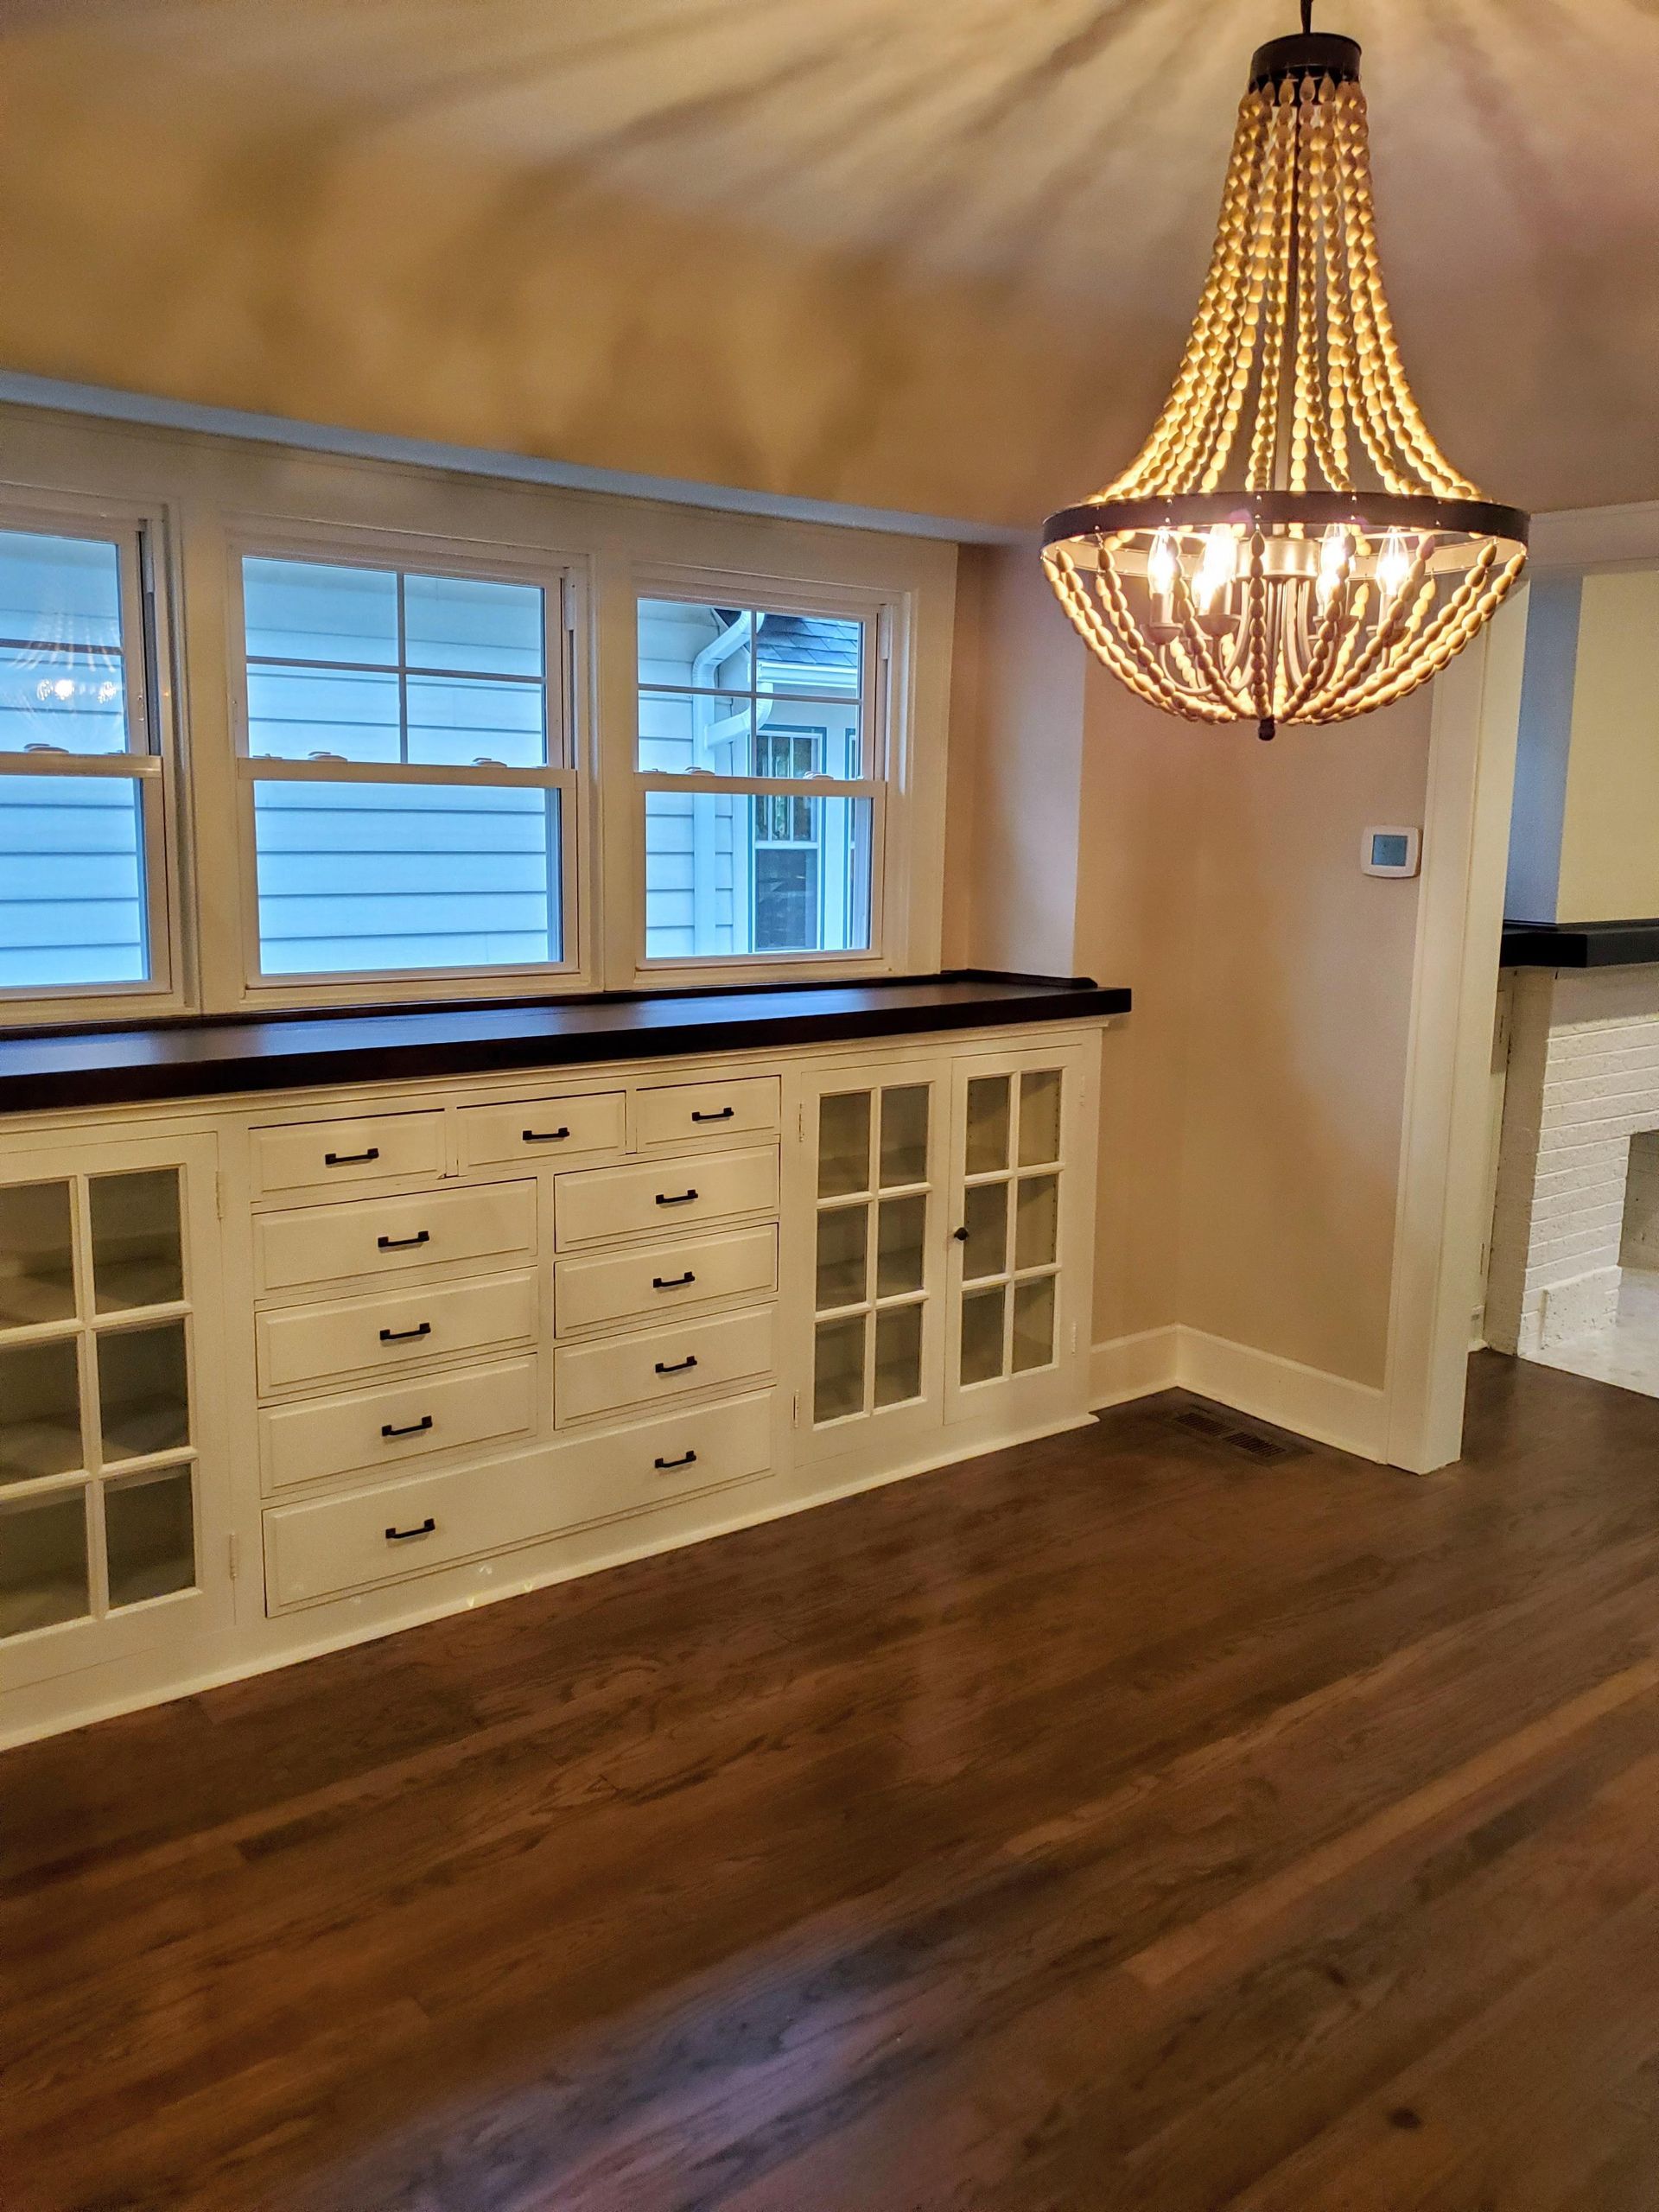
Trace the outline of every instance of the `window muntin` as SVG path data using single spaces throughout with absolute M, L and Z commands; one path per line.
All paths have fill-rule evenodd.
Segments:
M 36 529 L 0 529 L 0 997 L 54 998 L 165 985 L 163 787 L 145 706 L 143 671 L 153 642 L 144 636 L 139 533 L 82 536 L 58 524 Z
M 540 581 L 421 573 L 296 556 L 246 553 L 241 560 L 246 698 L 244 774 L 251 788 L 257 970 L 261 978 L 311 982 L 395 974 L 556 968 L 569 965 L 564 892 L 574 834 L 574 771 L 566 765 L 561 630 L 550 619 L 559 594 Z
M 646 596 L 638 601 L 639 714 L 635 766 L 644 793 L 644 955 L 646 962 L 862 955 L 874 945 L 875 867 L 886 792 L 878 778 L 873 618 Z

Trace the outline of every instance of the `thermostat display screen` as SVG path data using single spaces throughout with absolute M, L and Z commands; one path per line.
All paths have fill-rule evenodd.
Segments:
M 1416 827 L 1368 827 L 1363 833 L 1361 851 L 1362 868 L 1364 873 L 1384 877 L 1407 878 L 1417 875 L 1421 849 L 1421 832 Z

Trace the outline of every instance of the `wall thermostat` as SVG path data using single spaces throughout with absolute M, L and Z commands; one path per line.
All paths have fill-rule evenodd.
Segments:
M 1412 878 L 1419 873 L 1421 831 L 1415 828 L 1368 828 L 1363 833 L 1362 843 L 1362 868 L 1366 874 L 1389 878 Z

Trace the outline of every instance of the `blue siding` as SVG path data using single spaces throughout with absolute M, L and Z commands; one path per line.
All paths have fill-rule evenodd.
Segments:
M 563 957 L 557 791 L 399 784 L 281 783 L 255 787 L 261 971 L 270 976 L 556 963 Z
M 140 792 L 136 779 L 48 777 L 0 777 L 0 988 L 50 990 L 98 984 L 143 982 L 149 976 Z

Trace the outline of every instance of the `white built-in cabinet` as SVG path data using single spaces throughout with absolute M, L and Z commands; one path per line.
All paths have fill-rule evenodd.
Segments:
M 182 1643 L 228 1618 L 227 1515 L 216 1376 L 223 1317 L 212 1140 L 118 1141 L 8 1149 L 0 1156 L 0 1645 L 9 1683 L 27 1682 L 129 1657 L 149 1645 Z
M 353 1089 L 79 1116 L 31 1115 L 0 1126 L 0 1741 L 200 1686 L 1078 1422 L 1086 1416 L 1098 1028 L 1052 1028 Z

